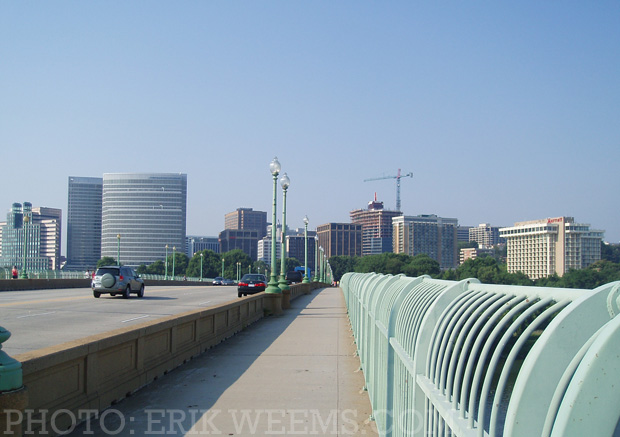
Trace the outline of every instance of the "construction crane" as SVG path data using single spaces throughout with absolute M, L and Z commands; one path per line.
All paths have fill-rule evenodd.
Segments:
M 388 179 L 396 179 L 397 183 L 396 196 L 396 210 L 401 211 L 400 188 L 400 181 L 402 177 L 413 177 L 413 173 L 408 173 L 401 176 L 401 169 L 398 169 L 398 172 L 396 176 L 386 176 L 374 178 L 366 179 L 365 178 L 364 182 L 379 180 Z

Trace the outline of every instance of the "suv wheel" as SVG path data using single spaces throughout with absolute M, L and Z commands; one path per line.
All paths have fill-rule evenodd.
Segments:
M 93 291 L 93 294 L 94 298 L 99 298 L 101 295 L 101 293 L 96 291 Z
M 144 285 L 141 285 L 140 290 L 138 292 L 138 297 L 141 298 L 144 296 Z
M 129 284 L 125 289 L 123 293 L 123 298 L 128 299 L 130 296 L 131 290 Z

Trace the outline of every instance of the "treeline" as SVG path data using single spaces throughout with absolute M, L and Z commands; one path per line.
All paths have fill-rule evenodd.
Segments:
M 146 274 L 195 277 L 212 278 L 224 275 L 225 278 L 236 279 L 238 272 L 240 276 L 246 273 L 264 273 L 269 270 L 268 266 L 262 261 L 253 262 L 249 256 L 241 250 L 236 249 L 222 254 L 209 250 L 197 252 L 190 258 L 184 253 L 179 252 L 169 253 L 167 259 L 158 260 L 149 265 L 142 264 L 135 269 L 138 274 Z M 285 258 L 285 273 L 302 264 L 296 258 Z M 110 257 L 105 257 L 99 260 L 97 267 L 117 264 L 116 258 Z M 277 273 L 281 271 L 281 261 L 277 259 Z
M 482 283 L 491 284 L 519 285 L 551 287 L 592 289 L 604 284 L 620 280 L 620 263 L 604 259 L 597 262 L 585 269 L 579 270 L 572 269 L 561 277 L 556 275 L 531 281 L 524 273 L 508 273 L 506 264 L 501 263 L 491 256 L 481 257 L 468 260 L 457 268 L 444 271 L 441 270 L 438 262 L 424 254 L 413 256 L 403 254 L 385 253 L 383 254 L 360 257 L 338 256 L 332 257 L 329 261 L 337 281 L 347 272 L 353 272 L 366 273 L 371 272 L 396 275 L 401 274 L 413 277 L 428 275 L 436 279 L 441 279 L 458 281 L 469 278 L 478 278 Z

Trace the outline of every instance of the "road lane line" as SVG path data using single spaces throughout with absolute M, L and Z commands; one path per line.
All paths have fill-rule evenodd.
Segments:
M 207 302 L 202 302 L 197 305 L 202 305 L 212 302 L 210 301 L 205 301 Z
M 145 315 L 143 316 L 137 317 L 125 320 L 124 320 L 120 323 L 124 323 L 140 319 L 148 317 L 150 317 L 150 315 Z
M 17 319 L 30 317 L 34 317 L 44 315 L 54 314 L 57 312 L 47 312 L 45 313 L 32 314 L 20 316 L 15 317 L 17 318 Z

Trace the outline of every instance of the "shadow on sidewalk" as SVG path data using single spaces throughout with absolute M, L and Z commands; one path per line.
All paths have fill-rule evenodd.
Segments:
M 280 316 L 263 318 L 239 333 L 147 385 L 128 397 L 100 413 L 93 414 L 90 421 L 82 422 L 67 436 L 87 435 L 99 436 L 110 435 L 127 436 L 134 435 L 175 435 L 196 434 L 219 434 L 213 429 L 203 432 L 189 431 L 199 421 L 204 421 L 207 416 L 214 413 L 211 409 L 221 396 L 235 384 L 239 379 L 268 348 L 273 344 L 308 306 L 315 299 L 328 288 L 314 290 L 308 295 L 302 295 L 291 302 L 291 307 Z M 266 391 L 265 395 L 269 398 L 268 385 L 247 386 L 248 394 L 255 398 L 259 390 Z M 342 317 L 344 316 L 322 311 L 320 313 L 304 314 L 304 317 Z M 326 310 L 329 308 L 321 306 L 311 310 Z M 256 408 L 265 408 L 263 403 Z M 231 404 L 230 408 L 238 408 Z

